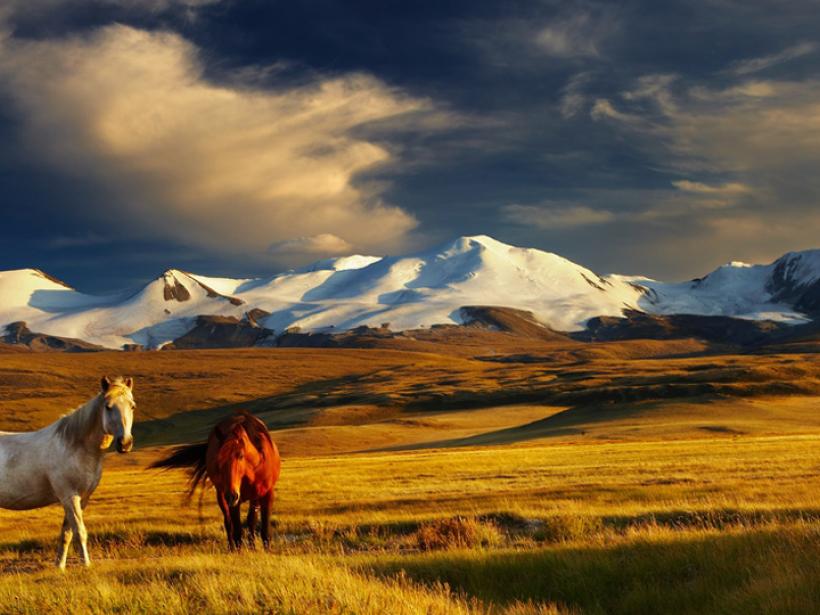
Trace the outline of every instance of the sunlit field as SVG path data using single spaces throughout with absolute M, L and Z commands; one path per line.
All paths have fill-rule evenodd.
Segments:
M 9 612 L 87 611 L 91 612 L 344 613 L 806 613 L 820 611 L 820 418 L 817 412 L 817 370 L 811 354 L 738 355 L 659 352 L 662 347 L 582 346 L 589 355 L 580 361 L 575 348 L 545 349 L 542 358 L 501 362 L 405 351 L 267 351 L 65 355 L 0 355 L 4 394 L 0 410 L 4 428 L 34 428 L 56 418 L 61 400 L 75 405 L 92 395 L 99 372 L 134 374 L 142 424 L 135 434 L 143 447 L 128 456 L 109 455 L 103 480 L 86 512 L 93 566 L 85 571 L 74 553 L 65 574 L 52 568 L 62 511 L 56 507 L 28 512 L 0 511 L 0 611 Z M 238 554 L 228 553 L 212 490 L 185 502 L 185 474 L 145 469 L 171 444 L 201 439 L 210 423 L 235 407 L 251 407 L 272 426 L 284 458 L 274 511 L 274 542 L 269 552 L 248 547 Z M 670 385 L 699 387 L 695 396 L 668 395 Z

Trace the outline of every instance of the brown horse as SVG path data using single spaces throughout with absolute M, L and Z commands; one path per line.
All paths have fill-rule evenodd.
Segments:
M 241 410 L 219 422 L 212 430 L 207 442 L 178 447 L 168 456 L 152 464 L 150 468 L 190 468 L 190 496 L 209 479 L 216 489 L 217 503 L 222 511 L 229 549 L 239 549 L 242 542 L 242 525 L 240 515 L 240 505 L 245 502 L 249 503 L 247 518 L 250 545 L 254 545 L 257 509 L 261 510 L 261 535 L 264 546 L 268 548 L 270 541 L 270 517 L 274 496 L 274 487 L 280 473 L 281 462 L 277 447 L 272 440 L 264 423 L 246 411 Z

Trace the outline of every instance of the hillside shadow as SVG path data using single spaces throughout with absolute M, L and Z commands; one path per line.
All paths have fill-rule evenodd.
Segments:
M 368 292 L 370 286 L 372 286 L 388 274 L 395 260 L 394 258 L 387 257 L 361 269 L 355 269 L 335 271 L 320 284 L 306 292 L 301 299 L 307 301 L 353 298 Z
M 177 338 L 182 336 L 194 326 L 195 317 L 176 317 L 174 318 L 169 318 L 158 323 L 141 328 L 122 336 L 132 343 L 138 344 L 150 349 L 154 349 L 165 343 L 169 343 Z
M 603 422 L 611 420 L 611 416 L 594 416 L 589 408 L 570 408 L 549 417 L 521 425 L 487 432 L 471 436 L 400 445 L 376 450 L 394 452 L 412 450 L 490 445 L 512 444 L 542 438 L 581 435 L 587 433 L 578 425 L 583 425 L 593 422 Z
M 630 404 L 610 404 L 573 406 L 544 418 L 520 425 L 481 433 L 472 436 L 406 444 L 372 450 L 389 452 L 427 449 L 512 444 L 524 442 L 538 439 L 586 435 L 589 427 L 611 421 L 633 417 L 650 412 L 664 410 L 664 402 L 657 402 Z M 738 435 L 743 433 L 721 425 L 706 425 L 698 428 L 708 431 L 730 435 Z M 706 404 L 709 399 L 693 400 L 693 403 Z
M 140 422 L 134 430 L 142 446 L 175 444 L 204 439 L 212 425 L 240 407 L 260 416 L 273 431 L 309 425 L 324 410 L 335 407 L 355 405 L 400 409 L 405 416 L 425 416 L 523 404 L 558 406 L 566 409 L 529 423 L 488 431 L 471 436 L 418 442 L 405 441 L 392 447 L 368 449 L 362 451 L 385 450 L 389 451 L 508 444 L 552 437 L 585 436 L 589 427 L 663 409 L 665 400 L 684 397 L 693 403 L 702 404 L 715 400 L 716 387 L 710 383 L 667 384 L 647 386 L 632 382 L 620 386 L 588 387 L 584 385 L 587 371 L 571 372 L 542 386 L 522 387 L 511 386 L 477 390 L 466 388 L 438 390 L 423 381 L 415 386 L 390 387 L 396 374 L 377 370 L 371 372 L 305 383 L 286 392 L 213 407 L 183 411 L 164 418 Z M 704 417 L 705 430 L 732 436 L 735 432 Z M 375 414 L 371 423 L 381 422 Z
M 820 559 L 816 556 L 820 545 L 816 533 L 775 529 L 683 539 L 646 541 L 614 546 L 596 546 L 511 552 L 459 552 L 400 558 L 394 557 L 370 561 L 362 568 L 384 577 L 404 576 L 424 584 L 445 584 L 454 591 L 494 605 L 506 605 L 517 601 L 556 604 L 574 612 L 623 614 L 704 613 L 799 613 L 820 612 Z
M 311 316 L 319 312 L 323 309 L 321 304 L 302 302 L 291 304 L 287 307 L 279 309 L 264 317 L 264 324 L 268 328 L 278 332 L 282 332 L 294 322 Z
M 261 278 L 247 280 L 241 283 L 234 289 L 233 294 L 239 294 L 262 287 L 273 282 L 278 276 Z
M 107 297 L 83 295 L 73 290 L 56 290 L 38 289 L 31 294 L 28 302 L 29 306 L 48 313 L 56 313 L 67 314 L 95 307 L 105 307 L 116 301 L 120 297 L 116 296 Z
M 366 392 L 340 392 L 335 390 L 365 379 L 371 382 L 378 377 L 378 370 L 370 373 L 351 375 L 306 383 L 295 387 L 287 392 L 275 395 L 255 398 L 209 408 L 182 411 L 167 417 L 140 422 L 134 426 L 134 435 L 139 447 L 172 445 L 204 440 L 213 426 L 224 417 L 239 409 L 248 410 L 263 420 L 271 431 L 306 425 L 318 413 L 327 408 L 349 404 L 385 404 L 389 400 L 382 395 Z M 381 376 L 386 381 L 388 376 Z
M 380 294 L 377 299 L 378 303 L 385 305 L 398 305 L 410 303 L 417 303 L 422 301 L 426 298 L 425 295 L 416 290 L 405 288 Z

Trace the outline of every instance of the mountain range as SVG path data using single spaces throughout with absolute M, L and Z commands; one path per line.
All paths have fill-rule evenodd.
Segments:
M 0 325 L 5 327 L 5 342 L 48 348 L 83 350 L 102 347 L 116 349 L 182 347 L 195 331 L 200 345 L 267 345 L 286 332 L 331 334 L 365 326 L 400 331 L 470 323 L 475 317 L 475 306 L 493 306 L 517 310 L 549 330 L 579 334 L 604 318 L 689 315 L 774 323 L 778 328 L 810 323 L 820 315 L 820 249 L 789 253 L 767 265 L 731 262 L 701 278 L 679 283 L 662 282 L 643 277 L 596 273 L 555 254 L 535 249 L 515 247 L 483 235 L 459 238 L 430 250 L 402 256 L 347 256 L 322 260 L 305 267 L 263 278 L 240 279 L 209 277 L 171 268 L 143 287 L 102 296 L 85 294 L 37 269 L 0 271 Z

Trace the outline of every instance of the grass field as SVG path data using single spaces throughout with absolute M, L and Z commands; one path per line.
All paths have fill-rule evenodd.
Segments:
M 130 455 L 109 457 L 102 483 L 86 512 L 94 567 L 83 570 L 75 558 L 64 575 L 51 568 L 61 511 L 0 512 L 0 612 L 439 613 L 820 613 L 820 403 L 815 355 L 787 352 L 762 355 L 712 354 L 677 341 L 672 345 L 545 346 L 542 354 L 515 357 L 510 349 L 485 357 L 375 350 L 218 351 L 91 355 L 0 355 L 0 420 L 3 428 L 35 428 L 91 395 L 100 372 L 135 374 L 142 424 L 137 433 L 142 447 Z M 227 554 L 212 493 L 184 505 L 185 478 L 181 473 L 145 470 L 166 444 L 199 438 L 213 419 L 239 405 L 252 408 L 267 420 L 284 452 L 272 550 Z

